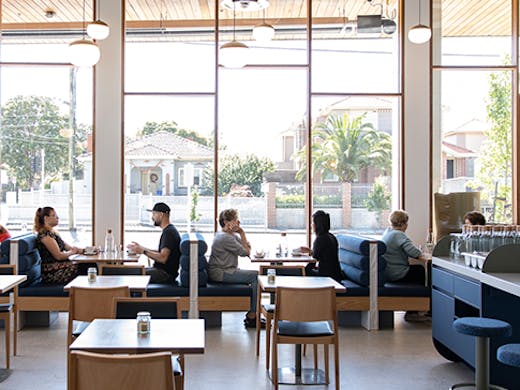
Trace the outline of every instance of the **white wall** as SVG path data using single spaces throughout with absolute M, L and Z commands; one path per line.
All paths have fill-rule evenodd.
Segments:
M 111 31 L 108 38 L 98 43 L 101 50 L 101 59 L 95 70 L 95 109 L 94 132 L 95 155 L 94 170 L 95 174 L 94 193 L 95 204 L 94 211 L 95 220 L 94 231 L 94 241 L 96 245 L 104 242 L 104 236 L 107 228 L 112 228 L 116 242 L 121 242 L 122 220 L 121 184 L 123 175 L 121 158 L 122 146 L 122 44 L 124 34 L 122 27 L 122 12 L 124 0 L 118 1 L 104 1 L 99 3 L 100 13 L 103 20 L 109 24 Z
M 407 233 L 416 243 L 424 243 L 429 225 L 430 205 L 429 201 L 431 192 L 429 183 L 430 171 L 430 149 L 429 138 L 430 124 L 429 101 L 430 95 L 429 56 L 430 42 L 421 45 L 413 44 L 405 37 L 404 50 L 404 185 L 404 203 L 402 207 L 410 214 L 410 221 Z M 407 0 L 405 4 L 405 35 L 411 26 L 418 24 L 419 20 L 419 2 Z M 429 25 L 429 0 L 421 0 L 421 23 Z

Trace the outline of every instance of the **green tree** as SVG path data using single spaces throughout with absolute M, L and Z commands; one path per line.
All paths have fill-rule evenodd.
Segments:
M 163 131 L 173 133 L 185 138 L 206 146 L 211 147 L 213 140 L 207 138 L 197 133 L 196 131 L 184 129 L 179 128 L 177 123 L 174 121 L 164 121 L 162 122 L 146 122 L 144 126 L 138 133 L 139 136 L 144 136 L 152 134 L 156 132 Z
M 385 185 L 381 181 L 376 179 L 376 180 L 367 196 L 366 203 L 367 210 L 375 212 L 377 224 L 379 226 L 381 225 L 382 213 L 384 210 L 388 210 L 390 208 L 391 194 L 387 190 Z
M 357 179 L 360 169 L 368 167 L 372 167 L 387 171 L 391 169 L 391 136 L 384 132 L 375 130 L 372 124 L 365 121 L 365 114 L 352 118 L 346 113 L 339 115 L 331 115 L 323 122 L 318 123 L 312 131 L 312 147 L 313 173 L 320 172 L 322 178 L 331 175 L 336 175 L 340 181 L 350 183 Z M 297 152 L 296 157 L 301 163 L 301 167 L 296 176 L 298 180 L 304 179 L 306 171 L 306 146 Z
M 5 103 L 2 108 L 2 117 L 0 133 L 2 162 L 9 165 L 9 175 L 16 178 L 18 187 L 24 190 L 32 188 L 37 180 L 41 180 L 40 169 L 34 169 L 41 161 L 41 150 L 45 152 L 45 176 L 50 179 L 61 177 L 66 170 L 68 154 L 68 140 L 59 135 L 60 130 L 67 127 L 68 121 L 66 117 L 60 114 L 58 107 L 51 98 L 36 96 L 16 96 Z
M 254 155 L 248 155 L 244 157 L 237 155 L 223 157 L 219 162 L 218 185 L 218 195 L 221 196 L 228 194 L 232 185 L 247 185 L 254 196 L 262 196 L 261 187 L 264 173 L 275 171 L 275 165 L 269 158 L 261 158 Z M 214 170 L 207 168 L 204 173 L 202 185 L 202 190 L 206 193 L 212 193 L 214 180 Z
M 493 72 L 489 78 L 489 95 L 486 107 L 488 120 L 492 125 L 484 132 L 486 139 L 482 145 L 479 159 L 480 168 L 476 173 L 475 179 L 467 184 L 472 188 L 481 189 L 481 200 L 493 205 L 493 213 L 490 218 L 491 222 L 511 222 L 510 218 L 512 199 L 511 187 L 512 167 L 512 114 L 511 110 L 512 102 L 511 79 L 510 72 L 504 71 L 502 72 Z

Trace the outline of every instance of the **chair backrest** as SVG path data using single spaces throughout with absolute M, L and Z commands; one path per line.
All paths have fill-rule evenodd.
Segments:
M 126 298 L 118 297 L 113 300 L 112 318 L 125 319 L 135 319 L 139 311 L 146 311 L 150 312 L 152 318 L 161 319 L 172 319 L 181 318 L 181 312 L 179 302 L 179 298 L 162 297 L 154 298 L 146 298 L 148 297 L 139 298 L 135 297 L 131 298 Z
M 28 286 L 39 283 L 41 280 L 41 258 L 37 246 L 37 239 L 35 233 L 28 233 L 19 236 L 10 238 L 4 241 L 0 245 L 0 251 L 1 255 L 0 259 L 0 263 L 5 264 L 13 263 L 17 265 L 17 271 L 19 274 L 27 276 L 27 280 L 19 286 Z M 11 241 L 17 241 L 18 254 L 16 259 L 11 259 Z
M 71 287 L 69 294 L 69 318 L 72 320 L 86 321 L 90 322 L 97 318 L 111 318 L 112 314 L 113 300 L 116 297 L 130 297 L 130 292 L 128 286 L 117 286 L 119 287 L 97 288 Z
M 72 390 L 88 390 L 92 389 L 103 390 L 113 390 L 117 389 L 134 390 L 150 389 L 159 390 L 174 390 L 171 357 L 171 353 L 166 352 L 131 355 L 113 355 L 93 353 L 73 350 L 70 354 L 71 374 L 71 384 Z
M 267 275 L 267 269 L 276 269 L 276 275 L 287 276 L 305 276 L 305 266 L 301 265 L 261 265 L 259 269 L 259 275 Z
M 145 275 L 145 269 L 144 265 L 140 264 L 101 264 L 97 266 L 99 270 L 99 275 Z
M 276 290 L 276 299 L 275 322 L 282 320 L 301 322 L 324 321 L 331 320 L 336 322 L 336 295 L 334 287 L 316 288 L 292 288 L 278 287 Z
M 17 274 L 16 269 L 16 265 L 8 264 L 0 264 L 0 275 L 15 275 Z

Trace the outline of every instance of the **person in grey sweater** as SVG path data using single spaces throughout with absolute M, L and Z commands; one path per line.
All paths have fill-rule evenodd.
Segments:
M 408 226 L 408 214 L 402 210 L 395 210 L 390 214 L 389 219 L 390 227 L 386 229 L 382 237 L 382 241 L 386 243 L 387 249 L 384 255 L 387 265 L 385 269 L 385 281 L 415 282 L 421 284 L 425 284 L 425 271 L 423 266 L 419 264 L 409 265 L 409 258 L 413 258 L 426 261 L 420 249 L 416 247 L 410 239 L 405 233 Z
M 247 327 L 256 327 L 257 280 L 258 271 L 250 270 L 243 270 L 238 268 L 238 256 L 250 256 L 251 246 L 247 239 L 245 232 L 240 225 L 237 209 L 225 209 L 219 215 L 219 223 L 221 227 L 221 231 L 215 234 L 208 263 L 208 272 L 210 280 L 219 282 L 228 283 L 247 284 L 251 286 L 252 294 L 249 312 L 246 315 L 244 323 Z

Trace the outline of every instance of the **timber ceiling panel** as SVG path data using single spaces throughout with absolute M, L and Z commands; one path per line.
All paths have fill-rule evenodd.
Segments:
M 511 35 L 511 0 L 440 0 L 435 2 L 440 9 L 443 19 L 442 36 L 489 35 Z M 215 13 L 215 0 L 126 0 L 126 16 L 129 27 L 142 28 L 156 28 L 160 25 L 170 28 L 209 27 Z M 2 4 L 1 8 L 3 29 L 36 29 L 40 30 L 53 29 L 80 28 L 83 14 L 83 0 L 0 0 Z M 377 0 L 373 2 L 366 0 L 312 0 L 313 15 L 316 23 L 342 23 L 346 19 L 355 20 L 357 15 L 379 14 L 381 6 L 377 3 L 383 3 L 385 17 L 390 17 L 399 0 Z M 277 20 L 281 24 L 301 24 L 307 13 L 307 0 L 271 0 L 265 15 L 268 22 L 277 26 Z M 263 11 L 256 12 L 236 12 L 237 24 L 255 24 L 262 20 Z M 221 25 L 229 25 L 232 18 L 232 11 L 220 10 Z M 87 21 L 93 12 L 93 0 L 86 0 Z M 55 17 L 47 18 L 44 13 L 49 10 L 55 11 Z

